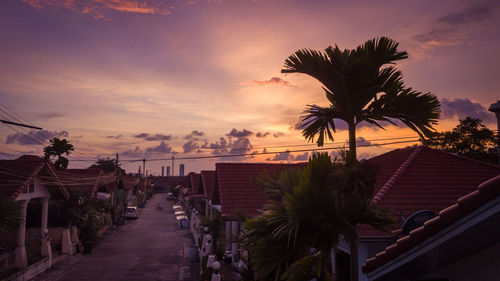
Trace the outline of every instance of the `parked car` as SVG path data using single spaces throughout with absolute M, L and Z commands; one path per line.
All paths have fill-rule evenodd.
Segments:
M 139 216 L 137 207 L 133 206 L 130 206 L 126 208 L 125 214 L 125 218 L 130 219 L 137 219 L 138 217 Z
M 167 200 L 171 201 L 175 200 L 175 197 L 173 193 L 172 192 L 168 192 L 167 195 Z

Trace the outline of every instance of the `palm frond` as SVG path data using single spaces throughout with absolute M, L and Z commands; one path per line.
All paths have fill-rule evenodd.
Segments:
M 387 121 L 391 119 L 397 119 L 416 132 L 423 138 L 431 135 L 434 129 L 433 125 L 437 124 L 440 116 L 440 103 L 436 96 L 430 93 L 423 93 L 415 91 L 409 87 L 405 89 L 400 89 L 394 92 L 389 92 L 383 95 L 377 100 L 371 103 L 369 107 L 363 111 L 362 117 L 359 121 L 375 122 L 380 121 Z
M 326 137 L 333 142 L 333 136 L 332 131 L 335 132 L 335 126 L 334 119 L 340 118 L 342 117 L 335 108 L 331 107 L 322 107 L 315 105 L 308 105 L 302 117 L 298 127 L 303 129 L 302 133 L 306 140 L 313 142 L 317 135 L 317 142 L 318 146 L 323 146 Z

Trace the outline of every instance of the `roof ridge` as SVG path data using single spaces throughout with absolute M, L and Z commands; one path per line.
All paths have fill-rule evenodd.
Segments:
M 422 150 L 422 146 L 419 146 L 415 148 L 415 149 L 401 165 L 389 179 L 377 193 L 372 200 L 371 204 L 377 205 L 387 192 L 401 176 L 416 157 L 418 153 Z

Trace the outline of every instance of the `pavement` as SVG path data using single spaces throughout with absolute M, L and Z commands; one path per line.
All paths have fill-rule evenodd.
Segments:
M 83 280 L 155 280 L 178 281 L 199 281 L 200 263 L 188 263 L 189 248 L 194 244 L 190 230 L 180 230 L 172 212 L 172 201 L 166 201 L 166 194 L 156 194 L 147 204 L 146 208 L 142 209 L 138 220 L 127 220 L 124 226 L 115 227 L 104 235 L 94 246 L 91 254 L 87 255 L 62 256 L 58 257 L 59 261 L 48 270 L 33 279 L 34 281 Z M 163 209 L 158 211 L 157 204 L 162 204 Z

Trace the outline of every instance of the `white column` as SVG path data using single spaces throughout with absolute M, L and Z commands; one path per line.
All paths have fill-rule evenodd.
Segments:
M 237 221 L 233 221 L 231 227 L 232 225 L 232 241 L 231 246 L 232 258 L 232 262 L 234 263 L 239 261 L 239 244 L 238 242 L 240 229 L 239 226 L 239 222 Z
M 27 260 L 25 244 L 26 224 L 26 215 L 27 207 L 29 200 L 23 200 L 19 201 L 20 207 L 20 224 L 18 229 L 17 246 L 15 250 L 15 266 L 21 268 L 25 268 L 27 265 Z
M 226 243 L 225 248 L 226 250 L 230 250 L 231 248 L 231 233 L 232 235 L 231 221 L 226 221 Z
M 41 229 L 41 243 L 41 255 L 44 257 L 49 257 L 49 268 L 51 265 L 52 259 L 52 255 L 50 238 L 48 234 L 48 226 L 47 228 L 48 220 L 48 213 L 49 201 L 50 197 L 45 197 L 41 199 L 42 203 L 42 208 Z

